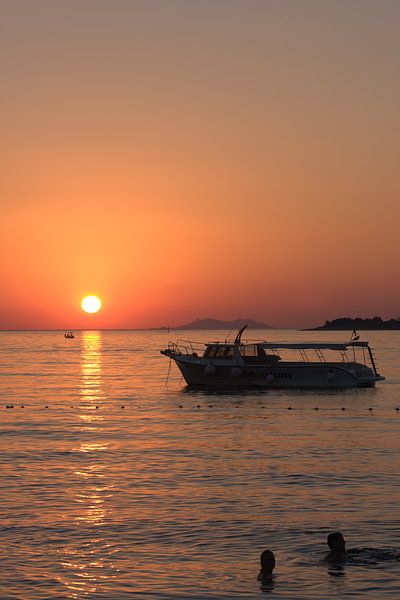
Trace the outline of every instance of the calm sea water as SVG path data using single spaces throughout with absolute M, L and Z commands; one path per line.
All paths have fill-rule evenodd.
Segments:
M 349 545 L 400 549 L 399 456 L 400 408 L 400 332 L 373 332 L 366 334 L 375 348 L 380 371 L 388 378 L 374 389 L 335 392 L 275 391 L 230 393 L 206 393 L 187 390 L 174 366 L 166 383 L 169 361 L 158 353 L 174 335 L 163 332 L 78 332 L 75 340 L 65 340 L 62 332 L 0 332 L 0 382 L 1 539 L 0 599 L 31 600 L 59 598 L 84 599 L 252 599 L 270 597 L 295 599 L 360 598 L 400 598 L 400 561 L 366 565 L 350 565 L 334 570 L 321 561 L 326 552 L 326 534 L 333 530 L 343 530 Z M 257 578 L 259 554 L 265 548 L 273 549 L 277 557 L 276 578 L 270 590 L 261 590 Z M 259 335 L 271 339 L 346 339 L 344 333 L 269 331 Z M 186 337 L 202 340 L 218 338 L 216 332 L 185 333 Z

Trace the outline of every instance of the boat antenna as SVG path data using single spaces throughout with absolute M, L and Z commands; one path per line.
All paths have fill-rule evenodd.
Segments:
M 238 317 L 232 325 L 231 329 L 229 331 L 228 335 L 225 339 L 225 343 L 227 343 L 229 340 L 231 334 L 234 328 L 236 322 L 236 325 L 240 319 L 240 314 Z
M 245 324 L 239 331 L 237 335 L 236 334 L 235 342 L 234 340 L 235 345 L 239 345 L 241 342 L 241 338 L 242 334 L 247 327 L 247 324 Z

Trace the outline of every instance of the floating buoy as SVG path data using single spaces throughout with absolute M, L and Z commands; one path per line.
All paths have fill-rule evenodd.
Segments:
M 231 370 L 231 375 L 233 378 L 237 378 L 241 376 L 242 372 L 240 368 L 235 366 Z
M 319 410 L 319 408 L 317 407 L 315 407 L 314 410 Z
M 289 405 L 288 410 L 292 410 L 292 407 L 290 406 Z
M 341 410 L 344 411 L 345 409 L 345 407 L 342 407 Z
M 215 375 L 216 371 L 216 368 L 214 364 L 209 364 L 205 367 L 204 371 L 207 376 L 210 376 Z

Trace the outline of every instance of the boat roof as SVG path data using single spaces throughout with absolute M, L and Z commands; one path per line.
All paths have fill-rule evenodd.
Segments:
M 351 342 L 342 343 L 332 342 L 296 342 L 292 343 L 288 342 L 262 342 L 242 343 L 241 346 L 257 345 L 259 347 L 266 349 L 305 349 L 303 350 L 312 349 L 328 349 L 332 350 L 343 351 L 350 347 L 368 347 L 369 343 L 366 341 L 355 341 Z M 208 342 L 207 346 L 213 345 L 230 346 L 234 346 L 234 343 L 224 342 Z
M 335 342 L 296 342 L 292 343 L 284 342 L 264 342 L 258 345 L 264 348 L 275 349 L 281 348 L 284 349 L 318 349 L 345 350 L 349 347 L 355 346 L 360 347 L 368 347 L 369 343 L 366 341 L 358 341 L 354 342 L 339 343 Z

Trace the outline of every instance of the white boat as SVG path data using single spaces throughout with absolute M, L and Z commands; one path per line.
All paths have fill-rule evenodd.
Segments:
M 210 388 L 290 388 L 294 389 L 309 388 L 332 389 L 366 387 L 373 387 L 375 382 L 386 379 L 378 373 L 372 349 L 367 341 L 359 341 L 354 331 L 350 341 L 345 343 L 329 342 L 309 342 L 299 343 L 258 341 L 254 342 L 242 342 L 241 337 L 246 325 L 238 333 L 235 340 L 202 344 L 181 340 L 169 342 L 168 347 L 160 353 L 175 361 L 188 385 Z M 290 355 L 283 359 L 281 354 Z

